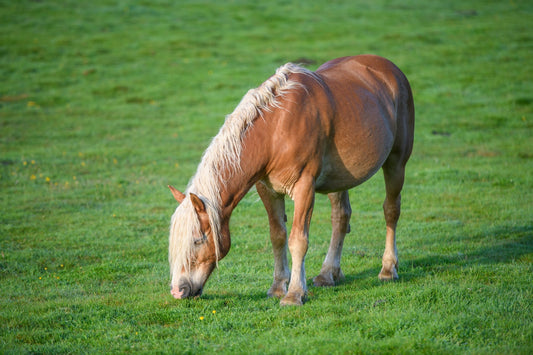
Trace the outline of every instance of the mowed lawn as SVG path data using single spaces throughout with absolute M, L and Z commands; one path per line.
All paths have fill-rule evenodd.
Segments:
M 533 350 L 533 4 L 530 0 L 476 1 L 311 1 L 105 1 L 0 0 L 0 353 L 272 353 L 276 354 L 417 353 L 531 354 Z M 166 186 L 170 183 L 184 190 L 210 140 L 248 89 L 258 86 L 287 61 L 303 64 L 312 69 L 333 58 L 370 52 L 389 58 L 405 72 L 413 88 L 416 110 L 415 148 L 408 166 L 398 236 L 400 281 L 382 284 L 378 279 L 385 237 L 383 213 L 384 186 L 381 173 L 350 192 L 353 210 L 352 231 L 345 240 L 342 267 L 347 279 L 334 288 L 314 288 L 311 280 L 319 271 L 329 243 L 330 228 L 328 198 L 317 196 L 306 263 L 310 298 L 303 307 L 279 307 L 279 300 L 265 297 L 271 282 L 273 266 L 266 214 L 256 192 L 252 189 L 236 209 L 231 220 L 232 249 L 209 280 L 200 299 L 177 301 L 169 293 L 168 236 L 170 217 L 177 205 Z M 287 198 L 289 221 L 293 203 Z

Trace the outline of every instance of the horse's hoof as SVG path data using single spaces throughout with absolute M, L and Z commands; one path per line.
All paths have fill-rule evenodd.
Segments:
M 345 277 L 340 268 L 335 268 L 328 271 L 321 271 L 321 273 L 313 279 L 314 286 L 319 287 L 329 287 L 334 286 L 340 282 L 344 280 Z
M 280 298 L 284 297 L 287 293 L 287 284 L 288 280 L 277 281 L 275 280 L 272 284 L 270 288 L 267 293 L 267 296 L 270 297 Z
M 272 288 L 267 292 L 267 296 L 270 298 L 281 298 L 285 296 L 286 292 L 285 290 L 277 288 L 276 289 Z
M 327 275 L 320 274 L 313 279 L 314 286 L 317 287 L 328 287 L 335 286 L 335 283 L 331 274 L 325 274 Z
M 389 269 L 382 268 L 382 269 L 378 276 L 381 281 L 391 281 L 396 280 L 399 278 L 395 267 L 393 266 Z
M 299 306 L 303 305 L 303 297 L 297 294 L 293 293 L 290 293 L 281 299 L 280 304 L 282 306 Z

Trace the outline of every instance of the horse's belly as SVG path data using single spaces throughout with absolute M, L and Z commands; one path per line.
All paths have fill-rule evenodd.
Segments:
M 336 191 L 341 191 L 349 189 L 361 184 L 374 175 L 381 167 L 388 156 L 391 146 L 391 139 L 385 135 L 379 139 L 374 140 L 363 145 L 366 149 L 361 149 L 361 146 L 355 147 L 346 146 L 341 152 L 334 148 L 323 156 L 321 171 L 315 181 L 315 188 L 317 192 L 326 193 Z
M 363 183 L 375 174 L 381 165 L 376 165 L 378 166 L 366 167 L 361 166 L 359 169 L 350 169 L 350 170 L 343 166 L 335 167 L 326 167 L 317 178 L 315 184 L 315 190 L 320 193 L 328 193 L 330 192 L 347 190 Z

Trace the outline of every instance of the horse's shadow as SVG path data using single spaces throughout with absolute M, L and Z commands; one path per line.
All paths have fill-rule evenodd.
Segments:
M 433 274 L 483 264 L 490 265 L 508 263 L 533 253 L 533 225 L 510 227 L 499 226 L 495 227 L 485 232 L 470 236 L 459 234 L 455 238 L 465 244 L 465 252 L 435 253 L 421 257 L 409 258 L 402 259 L 400 250 L 399 282 L 406 282 L 415 281 Z M 370 278 L 377 278 L 380 268 L 376 267 L 355 273 L 346 274 L 344 281 L 339 284 L 348 286 L 355 285 L 358 281 Z M 478 244 L 485 241 L 486 245 L 475 249 L 471 248 L 471 244 Z
M 246 292 L 240 292 L 235 290 L 231 290 L 223 293 L 217 292 L 215 293 L 212 291 L 201 296 L 202 299 L 212 301 L 217 301 L 227 304 L 235 302 L 238 300 L 238 302 L 258 302 L 267 299 L 266 291 L 262 292 L 258 291 Z
M 470 236 L 459 234 L 455 236 L 455 240 L 464 244 L 467 249 L 464 253 L 455 252 L 445 253 L 435 253 L 421 257 L 402 258 L 400 250 L 400 257 L 399 282 L 406 283 L 415 282 L 426 277 L 440 273 L 484 264 L 492 265 L 511 262 L 529 254 L 533 254 L 533 225 L 527 225 L 510 228 L 499 226 L 485 232 Z M 207 292 L 201 298 L 210 302 L 220 302 L 222 306 L 245 301 L 255 304 L 263 303 L 265 307 L 271 307 L 277 303 L 277 299 L 267 298 L 266 289 L 249 289 L 239 292 L 236 288 L 222 292 Z M 345 279 L 335 286 L 327 289 L 335 289 L 339 291 L 345 288 L 364 288 L 379 287 L 385 283 L 379 281 L 377 276 L 380 270 L 380 264 L 375 267 L 369 268 L 352 273 L 345 273 L 349 270 L 344 269 Z M 323 294 L 322 288 L 313 286 L 313 279 L 308 277 L 307 282 L 309 290 L 309 296 L 308 301 L 319 300 Z M 474 249 L 470 246 L 484 241 L 488 242 L 485 246 Z

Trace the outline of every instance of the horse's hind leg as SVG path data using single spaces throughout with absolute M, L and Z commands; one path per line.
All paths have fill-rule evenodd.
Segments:
M 386 198 L 383 205 L 384 214 L 386 222 L 386 242 L 385 249 L 382 260 L 382 268 L 378 278 L 381 280 L 389 280 L 398 279 L 398 260 L 396 244 L 396 227 L 399 219 L 401 206 L 401 192 L 404 182 L 405 168 L 405 164 L 392 156 L 391 155 L 383 166 L 386 189 Z
M 328 194 L 332 208 L 331 218 L 332 224 L 332 234 L 328 252 L 324 261 L 319 275 L 313 279 L 315 286 L 333 286 L 344 278 L 340 265 L 343 244 L 345 236 L 350 230 L 350 226 L 349 222 L 351 214 L 351 207 L 350 205 L 348 191 L 342 191 Z
M 286 221 L 284 196 L 276 193 L 260 182 L 255 185 L 258 193 L 262 200 L 268 215 L 270 228 L 270 237 L 273 249 L 274 257 L 274 268 L 273 283 L 267 293 L 268 297 L 283 297 L 287 292 L 287 286 L 290 276 L 287 255 L 287 240 Z

